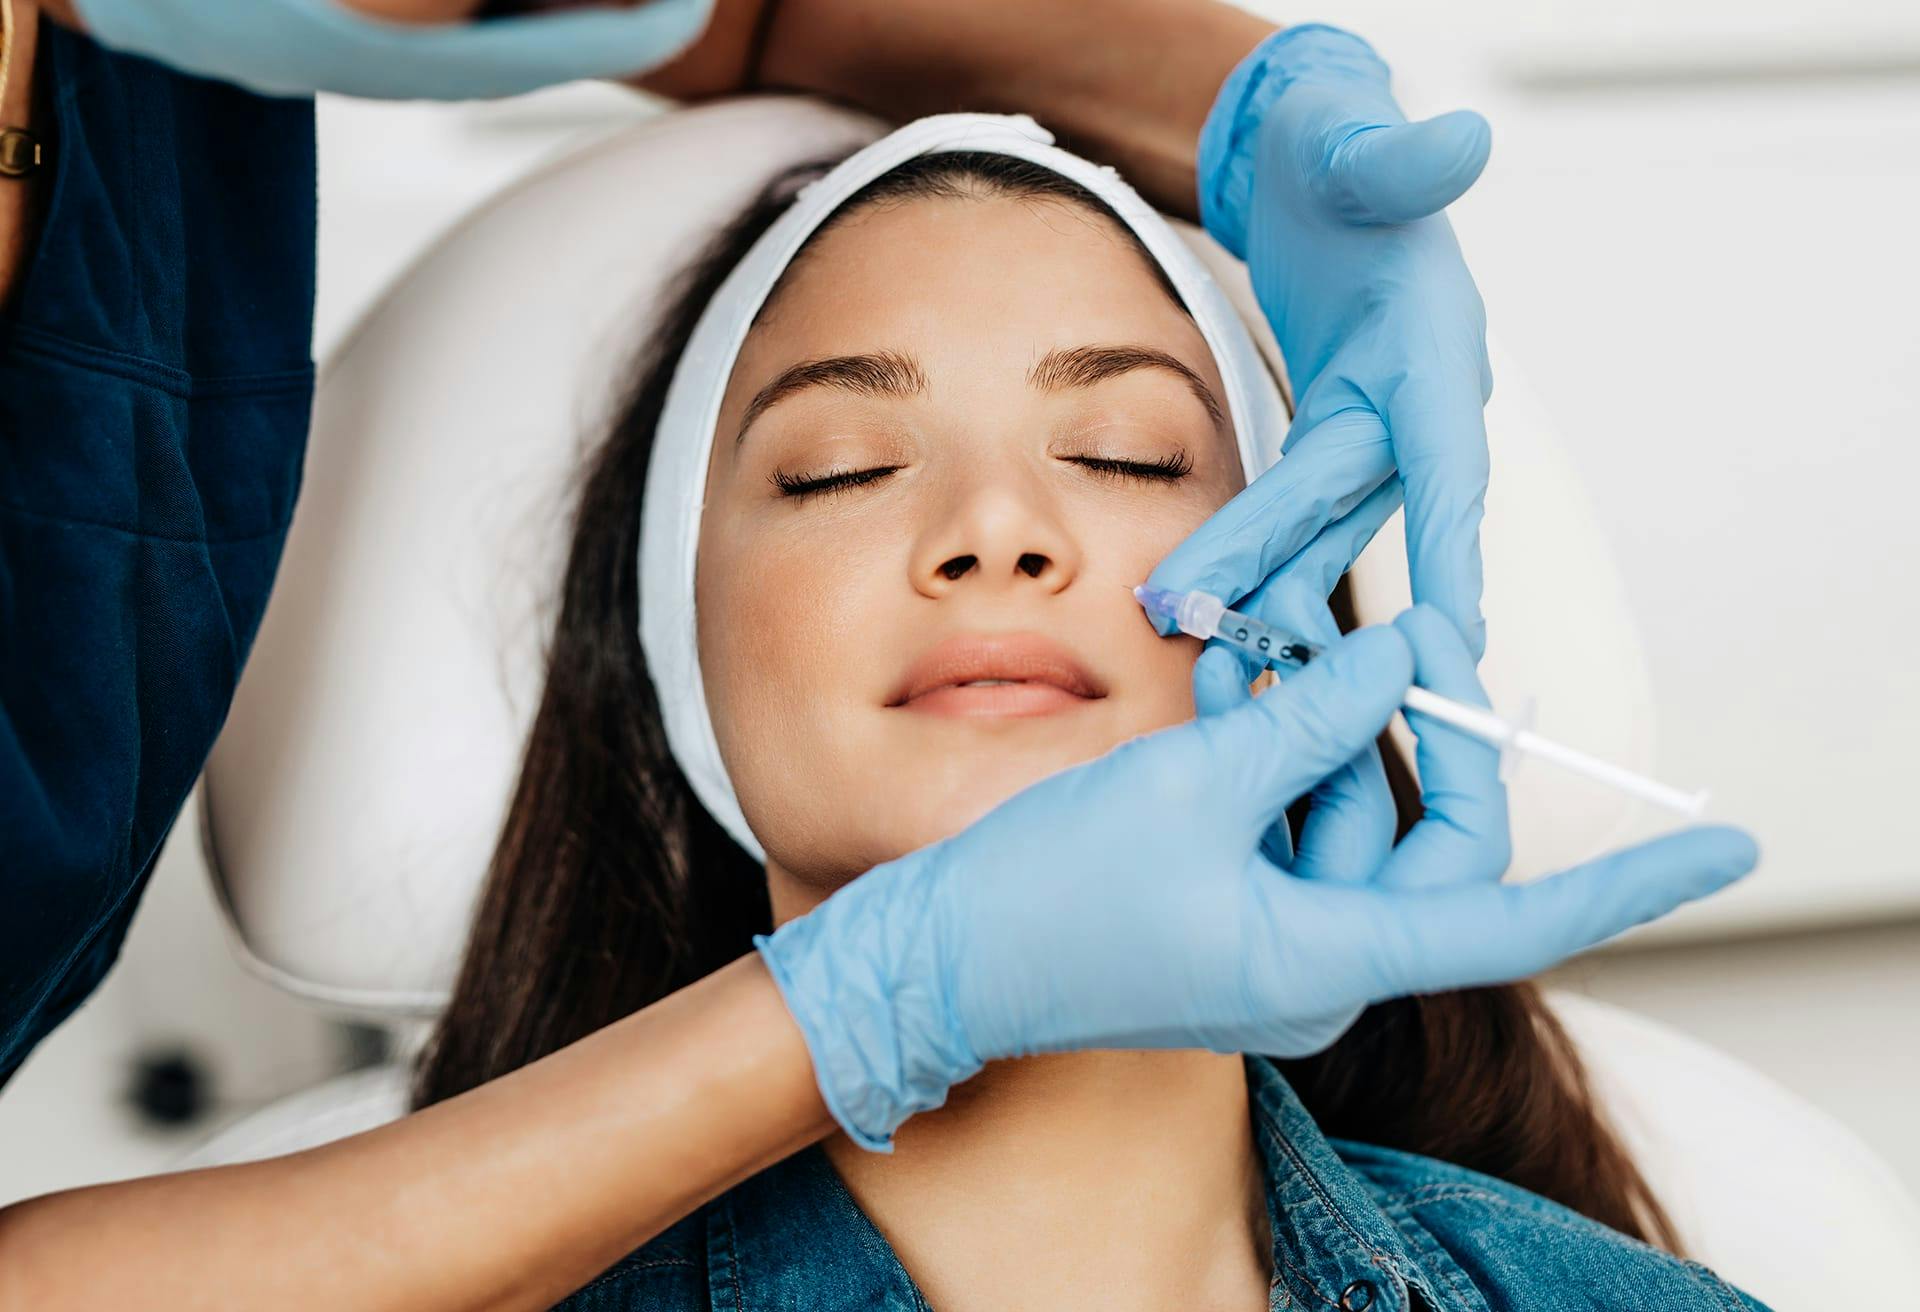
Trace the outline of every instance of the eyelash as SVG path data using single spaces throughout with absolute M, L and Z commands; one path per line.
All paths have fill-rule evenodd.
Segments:
M 1155 460 L 1143 462 L 1103 457 L 1074 457 L 1071 462 L 1080 464 L 1091 471 L 1111 477 L 1129 477 L 1168 482 L 1176 481 L 1192 471 L 1192 460 L 1184 450 Z
M 770 477 L 783 496 L 802 499 L 823 494 L 833 494 L 873 482 L 896 471 L 899 467 L 893 466 L 831 474 L 813 478 L 800 478 L 776 470 Z
M 1103 457 L 1071 457 L 1068 461 L 1108 478 L 1134 478 L 1150 481 L 1173 482 L 1185 477 L 1192 469 L 1191 458 L 1183 451 L 1152 461 L 1134 461 Z M 898 470 L 898 465 L 825 475 L 813 478 L 800 478 L 776 470 L 770 477 L 783 496 L 799 499 L 845 491 L 876 481 Z

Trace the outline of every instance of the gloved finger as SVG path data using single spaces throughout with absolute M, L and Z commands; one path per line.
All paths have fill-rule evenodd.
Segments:
M 1362 881 L 1377 875 L 1392 848 L 1398 816 L 1376 744 L 1369 744 L 1356 757 L 1313 786 L 1297 849 L 1288 868 L 1297 878 Z M 1323 647 L 1338 642 L 1341 635 L 1326 599 L 1332 585 L 1316 591 L 1318 584 L 1292 577 L 1290 568 L 1263 584 L 1241 607 L 1259 619 Z
M 1253 700 L 1249 677 L 1243 663 L 1232 649 L 1210 642 L 1196 661 L 1193 670 L 1193 690 L 1197 717 L 1205 717 L 1225 713 Z
M 1684 830 L 1527 884 L 1482 883 L 1410 894 L 1382 890 L 1367 916 L 1369 932 L 1360 941 L 1382 990 L 1373 1000 L 1504 982 L 1535 974 L 1633 927 L 1665 915 L 1682 904 L 1712 894 L 1752 870 L 1759 854 L 1752 837 L 1740 829 L 1713 826 Z
M 1326 527 L 1344 518 L 1394 473 L 1394 454 L 1380 419 L 1369 412 L 1343 411 L 1290 442 L 1287 455 L 1211 516 L 1157 565 L 1148 580 L 1150 586 L 1180 592 L 1199 589 L 1220 597 L 1230 605 L 1249 594 Z M 1175 631 L 1171 621 L 1155 620 L 1163 636 Z
M 1377 876 L 1393 847 L 1398 816 L 1377 744 L 1370 744 L 1356 757 L 1324 780 L 1312 792 L 1295 853 L 1287 869 L 1302 879 L 1341 882 L 1365 882 Z
M 1231 648 L 1210 642 L 1195 663 L 1193 674 L 1193 689 L 1197 716 L 1204 717 L 1225 713 L 1254 700 L 1249 677 L 1241 660 Z M 1282 816 L 1263 833 L 1259 850 L 1264 858 L 1280 866 L 1287 866 L 1294 858 L 1291 832 L 1286 818 Z
M 1483 583 L 1479 536 L 1490 469 L 1482 398 L 1459 377 L 1442 384 L 1405 386 L 1390 402 L 1387 418 L 1406 499 L 1406 540 L 1413 600 L 1439 608 L 1463 634 L 1476 662 L 1485 651 L 1485 623 L 1480 611 Z
M 1307 592 L 1327 598 L 1379 531 L 1400 508 L 1404 500 L 1403 486 L 1396 476 L 1381 485 L 1345 517 L 1327 526 L 1260 587 L 1266 588 L 1281 580 L 1297 581 Z
M 652 0 L 639 6 L 590 6 L 572 12 L 499 17 L 480 22 L 395 23 L 361 15 L 340 4 L 295 0 L 85 0 L 77 7 L 86 27 L 100 43 L 273 95 L 310 95 L 318 90 L 382 99 L 467 99 L 503 97 L 584 78 L 624 78 L 667 62 L 699 37 L 712 16 L 713 0 Z
M 1512 852 L 1506 787 L 1499 777 L 1501 755 L 1496 747 L 1411 710 L 1406 715 L 1418 741 L 1416 754 L 1424 815 L 1394 851 L 1378 876 L 1381 886 L 1408 889 L 1497 880 L 1510 865 Z M 1411 608 L 1393 622 L 1414 651 L 1416 684 L 1453 700 L 1484 708 L 1490 705 L 1460 633 L 1440 611 L 1424 605 Z
M 1226 812 L 1259 833 L 1282 817 L 1287 806 L 1355 757 L 1372 742 L 1411 686 L 1412 656 L 1404 638 L 1390 626 L 1376 626 L 1348 635 L 1299 673 L 1232 711 L 1198 720 L 1187 726 L 1196 740 L 1188 759 L 1194 767 L 1213 771 L 1207 787 Z
M 1485 118 L 1463 109 L 1420 122 L 1366 127 L 1346 138 L 1330 155 L 1325 193 L 1342 219 L 1353 224 L 1398 224 L 1436 214 L 1460 196 L 1478 179 L 1490 155 L 1491 131 Z

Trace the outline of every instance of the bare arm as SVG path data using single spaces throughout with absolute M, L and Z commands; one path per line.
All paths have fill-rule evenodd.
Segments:
M 287 1158 L 58 1193 L 0 1210 L 0 1309 L 61 1312 L 65 1309 L 202 1306 L 212 1290 L 221 1306 L 437 1311 L 547 1308 L 706 1201 L 833 1130 L 802 1037 L 758 956 L 750 954 L 693 986 L 511 1075 L 383 1128 Z
M 1030 113 L 1062 135 L 1064 144 L 1117 165 L 1159 206 L 1189 217 L 1196 216 L 1194 152 L 1199 131 L 1216 91 L 1233 65 L 1273 29 L 1271 24 L 1217 0 L 1084 0 L 1044 5 L 1018 0 L 717 0 L 714 17 L 702 39 L 672 63 L 638 80 L 647 89 L 692 101 L 762 88 L 816 93 L 898 120 L 954 108 Z M 17 185 L 0 191 L 0 304 L 19 262 L 31 190 Z M 447 21 L 478 12 L 485 0 L 347 0 L 362 11 L 390 19 Z M 16 49 L 16 97 L 30 81 L 34 0 L 16 0 L 26 52 Z M 41 0 L 56 16 L 71 22 L 70 0 Z M 556 7 L 555 0 L 507 0 L 504 8 Z
M 954 109 L 1029 113 L 1060 135 L 1068 146 L 1119 167 L 1157 206 L 1195 217 L 1195 145 L 1213 97 L 1235 64 L 1275 28 L 1271 23 L 1215 0 L 969 0 L 720 0 L 704 37 L 674 62 L 637 80 L 648 89 L 689 101 L 765 88 L 819 94 L 898 121 Z M 349 0 L 358 8 L 387 18 L 441 20 L 463 15 L 574 7 L 594 0 Z
M 766 0 L 765 39 L 757 59 L 747 65 L 744 86 L 804 90 L 844 101 L 897 120 L 954 109 L 1029 113 L 1060 136 L 1068 147 L 1116 166 L 1157 205 L 1188 217 L 1197 216 L 1195 153 L 1199 133 L 1217 91 L 1237 62 L 1274 29 L 1273 24 L 1213 0 L 1089 0 L 1039 4 L 1018 0 Z M 724 2 L 706 41 L 722 39 L 722 27 L 745 19 Z

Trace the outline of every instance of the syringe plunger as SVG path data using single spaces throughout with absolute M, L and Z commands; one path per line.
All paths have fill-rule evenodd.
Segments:
M 1491 711 L 1445 698 L 1419 687 L 1409 689 L 1403 708 L 1424 714 L 1499 747 L 1505 755 L 1535 755 L 1628 794 L 1668 808 L 1690 817 L 1699 815 L 1708 801 L 1708 792 L 1690 794 L 1541 736 L 1527 727 L 1512 724 Z M 1204 639 L 1217 639 L 1265 664 L 1301 669 L 1324 649 L 1256 619 L 1228 609 L 1220 599 L 1200 590 L 1178 593 L 1141 585 L 1132 591 L 1145 610 L 1175 622 L 1182 632 Z

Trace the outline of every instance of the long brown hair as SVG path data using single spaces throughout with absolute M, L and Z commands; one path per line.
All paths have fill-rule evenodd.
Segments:
M 669 751 L 638 638 L 640 509 L 654 434 L 672 372 L 703 308 L 727 274 L 821 164 L 777 177 L 684 271 L 639 364 L 635 391 L 583 473 L 544 690 L 455 990 L 417 1072 L 416 1106 L 443 1100 L 534 1061 L 691 983 L 750 951 L 750 936 L 772 926 L 765 873 L 701 807 Z M 1396 1000 L 1371 1007 L 1341 1039 L 1320 1055 L 1279 1065 L 1326 1133 L 1441 1158 L 1510 1181 L 1632 1236 L 1680 1251 L 1673 1225 L 1596 1106 L 1575 1048 L 1531 981 Z M 999 155 L 950 154 L 918 158 L 879 179 L 841 209 L 924 196 L 1005 195 L 1077 204 L 1112 218 L 1099 199 L 1052 171 Z M 1402 758 L 1382 739 L 1403 833 L 1419 816 L 1418 789 Z M 1354 624 L 1345 580 L 1332 601 L 1344 628 Z

